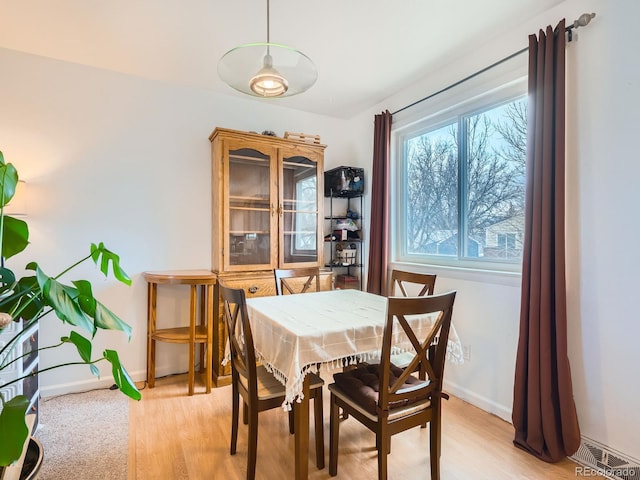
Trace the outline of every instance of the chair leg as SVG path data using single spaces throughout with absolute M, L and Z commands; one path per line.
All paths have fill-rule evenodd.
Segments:
M 233 455 L 236 453 L 237 443 L 238 430 L 239 416 L 239 395 L 236 389 L 233 387 L 232 400 L 232 424 L 231 437 L 230 454 Z
M 331 476 L 337 476 L 338 454 L 338 446 L 340 417 L 339 408 L 336 402 L 335 396 L 331 392 L 330 401 L 330 442 L 329 465 L 329 472 Z
M 290 434 L 294 434 L 295 433 L 294 424 L 295 424 L 294 417 L 294 413 L 293 406 L 291 406 L 291 410 L 289 410 L 288 414 L 289 430 Z
M 325 467 L 324 448 L 323 414 L 323 407 L 322 388 L 317 388 L 314 397 L 314 420 L 315 424 L 314 428 L 315 432 L 316 454 L 316 464 L 318 469 L 322 469 Z
M 419 373 L 419 379 L 424 381 L 425 379 L 426 381 L 426 372 L 424 368 L 424 367 L 421 366 Z M 427 422 L 424 422 L 421 426 L 423 429 L 427 427 Z M 431 358 L 433 358 L 432 356 Z
M 386 434 L 384 427 L 382 431 L 377 434 L 376 442 L 378 449 L 378 480 L 387 480 L 387 465 L 388 455 L 390 451 L 390 445 L 391 439 L 387 432 Z
M 243 424 L 247 425 L 248 423 L 248 406 L 243 400 Z
M 343 365 L 342 371 L 345 372 L 347 372 L 353 370 L 357 368 L 357 365 Z M 349 414 L 343 411 L 341 418 L 344 420 L 348 419 L 349 418 Z
M 439 399 L 436 399 L 433 408 L 433 416 L 430 422 L 430 456 L 431 478 L 433 480 L 440 480 L 440 465 L 441 443 L 441 404 Z
M 254 480 L 255 478 L 257 451 L 258 429 L 258 412 L 257 407 L 249 408 L 248 431 L 248 446 L 247 469 L 247 480 Z

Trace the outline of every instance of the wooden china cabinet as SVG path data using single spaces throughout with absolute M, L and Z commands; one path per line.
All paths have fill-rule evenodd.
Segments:
M 276 294 L 273 268 L 292 268 L 323 265 L 323 177 L 324 145 L 226 129 L 216 128 L 211 135 L 212 153 L 212 271 L 228 286 L 244 289 L 248 298 Z M 218 285 L 216 283 L 214 295 L 214 338 L 213 379 L 217 386 L 230 383 L 230 365 L 222 365 L 227 341 Z M 333 281 L 331 271 L 321 274 L 321 289 L 331 289 Z

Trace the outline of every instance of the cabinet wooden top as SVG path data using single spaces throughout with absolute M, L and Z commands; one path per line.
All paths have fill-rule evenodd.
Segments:
M 298 145 L 308 147 L 316 148 L 324 150 L 327 146 L 323 144 L 317 144 L 306 142 L 300 140 L 288 139 L 255 133 L 239 131 L 230 129 L 216 127 L 208 139 L 213 142 L 217 136 L 250 139 L 256 141 L 268 143 L 272 145 L 276 144 L 289 145 Z
M 143 272 L 143 277 L 148 283 L 163 284 L 189 284 L 193 285 L 208 284 L 216 284 L 216 276 L 212 271 L 203 269 L 201 270 L 183 270 L 161 271 L 151 271 Z

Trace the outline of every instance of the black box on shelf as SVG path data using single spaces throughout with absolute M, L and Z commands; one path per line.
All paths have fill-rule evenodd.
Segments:
M 325 197 L 350 197 L 362 195 L 364 191 L 364 168 L 341 166 L 324 172 L 324 191 Z

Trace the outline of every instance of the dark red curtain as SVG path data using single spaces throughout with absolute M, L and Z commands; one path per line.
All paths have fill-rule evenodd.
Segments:
M 390 190 L 389 182 L 390 168 L 390 141 L 392 116 L 388 110 L 374 117 L 374 139 L 373 162 L 371 186 L 371 212 L 367 288 L 368 292 L 386 296 L 387 284 L 388 249 Z
M 529 99 L 527 145 L 527 171 L 525 235 L 523 254 L 520 330 L 516 363 L 512 419 L 515 430 L 515 445 L 548 462 L 555 462 L 575 453 L 580 443 L 580 431 L 573 397 L 570 367 L 567 352 L 567 335 L 565 254 L 565 20 L 554 29 L 549 26 L 546 31 L 529 37 Z

